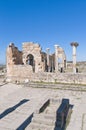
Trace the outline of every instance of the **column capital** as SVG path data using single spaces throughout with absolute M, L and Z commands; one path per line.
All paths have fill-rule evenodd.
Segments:
M 79 45 L 78 42 L 73 42 L 69 44 L 72 46 L 73 46 L 77 47 Z
M 59 45 L 55 44 L 54 46 L 55 48 L 59 47 Z

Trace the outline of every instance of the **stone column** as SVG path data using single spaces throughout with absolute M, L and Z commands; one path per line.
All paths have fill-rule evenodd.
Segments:
M 58 72 L 58 48 L 59 46 L 58 45 L 54 45 L 55 47 L 55 72 Z
M 50 64 L 49 61 L 50 63 L 49 58 L 49 53 L 50 49 L 48 48 L 46 49 L 47 55 L 47 60 L 48 72 L 50 72 Z
M 76 73 L 76 49 L 79 44 L 76 42 L 72 42 L 71 45 L 73 48 L 73 73 Z
M 52 72 L 54 72 L 54 63 L 53 58 L 53 54 L 51 55 L 52 59 L 51 57 L 51 62 Z

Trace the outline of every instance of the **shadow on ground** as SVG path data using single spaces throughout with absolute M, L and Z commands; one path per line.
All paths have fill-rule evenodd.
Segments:
M 15 110 L 20 106 L 29 101 L 29 99 L 24 99 L 22 100 L 17 104 L 14 106 L 7 109 L 2 113 L 0 115 L 0 119 L 4 118 L 4 117 Z
M 33 112 L 23 123 L 15 130 L 24 130 L 31 122 L 33 116 Z
M 67 123 L 70 117 L 72 110 L 74 106 L 74 105 L 69 104 L 69 99 L 62 99 L 62 103 L 61 104 L 57 110 L 56 115 L 56 121 L 54 130 L 66 130 Z

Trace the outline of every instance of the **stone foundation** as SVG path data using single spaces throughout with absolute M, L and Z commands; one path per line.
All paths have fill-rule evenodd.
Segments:
M 14 82 L 18 82 L 22 83 L 31 81 L 36 82 L 47 82 L 58 83 L 62 83 L 77 84 L 86 84 L 86 74 L 80 74 L 82 73 L 78 74 L 80 73 L 75 74 L 71 73 L 67 74 L 69 73 L 50 73 L 44 72 L 40 73 L 42 72 L 38 73 L 30 73 L 30 75 L 27 74 L 30 72 L 31 71 L 26 68 L 28 68 L 29 67 L 19 67 L 18 65 L 19 69 L 18 72 L 15 66 L 14 69 L 14 73 L 13 71 L 12 75 L 7 76 L 7 81 Z M 30 71 L 28 73 L 24 73 L 24 69 L 26 69 L 28 70 L 26 71 Z

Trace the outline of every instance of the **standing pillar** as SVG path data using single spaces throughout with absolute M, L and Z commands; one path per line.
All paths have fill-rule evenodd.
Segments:
M 59 46 L 58 45 L 54 45 L 55 47 L 55 72 L 58 72 L 58 48 Z
M 50 49 L 48 48 L 46 49 L 47 55 L 47 62 L 48 72 L 50 72 L 50 64 L 49 57 L 49 53 Z
M 53 59 L 53 55 L 52 53 L 52 57 L 51 64 L 52 72 L 54 72 L 54 63 Z
M 71 45 L 73 48 L 73 73 L 76 73 L 76 49 L 79 44 L 76 42 L 72 42 Z

